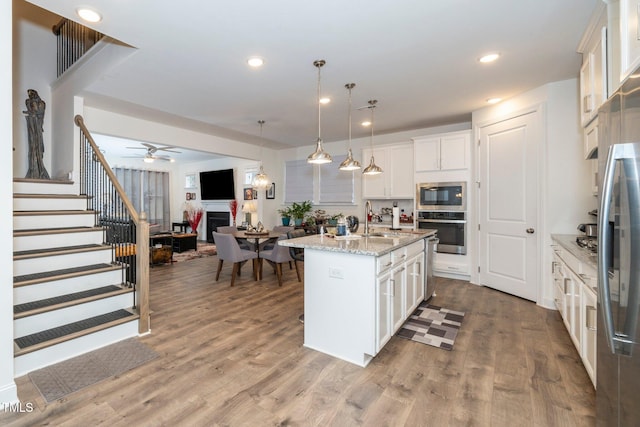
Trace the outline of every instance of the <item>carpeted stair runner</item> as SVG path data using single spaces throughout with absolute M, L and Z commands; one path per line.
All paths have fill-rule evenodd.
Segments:
M 125 309 L 121 309 L 116 311 L 97 316 L 57 327 L 29 335 L 17 338 L 14 341 L 18 346 L 21 349 L 48 341 L 88 329 L 117 320 L 123 319 L 127 317 L 135 317 L 135 315 Z

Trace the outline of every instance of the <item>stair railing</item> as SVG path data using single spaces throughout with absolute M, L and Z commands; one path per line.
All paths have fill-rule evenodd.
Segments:
M 122 285 L 133 288 L 133 306 L 140 314 L 139 333 L 147 333 L 149 329 L 149 227 L 145 212 L 138 213 L 112 171 L 84 123 L 82 116 L 76 115 L 74 120 L 80 131 L 80 194 L 87 196 L 87 209 L 94 212 L 95 225 L 103 228 L 103 242 L 112 246 L 112 263 L 122 265 Z
M 103 34 L 63 17 L 52 29 L 57 38 L 57 76 L 59 77 L 103 37 Z

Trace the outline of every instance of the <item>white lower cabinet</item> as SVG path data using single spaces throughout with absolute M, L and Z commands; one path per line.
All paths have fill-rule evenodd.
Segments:
M 391 303 L 390 272 L 388 272 L 379 275 L 376 281 L 376 295 L 377 299 L 376 320 L 376 351 L 378 351 L 388 342 L 392 334 L 391 323 Z
M 552 273 L 554 286 L 554 302 L 561 316 L 573 343 L 595 388 L 596 358 L 596 343 L 597 297 L 593 285 L 596 281 L 596 274 L 593 268 L 579 260 L 565 249 L 558 245 L 553 245 Z
M 581 356 L 586 370 L 595 385 L 596 360 L 597 344 L 596 338 L 597 308 L 597 298 L 596 294 L 590 286 L 584 286 L 583 289 L 581 310 L 583 319 L 582 326 L 582 347 Z
M 403 324 L 424 298 L 423 284 L 424 278 L 424 239 L 405 247 L 403 247 L 383 256 L 377 258 L 376 296 L 377 300 L 376 309 L 376 351 L 380 350 Z

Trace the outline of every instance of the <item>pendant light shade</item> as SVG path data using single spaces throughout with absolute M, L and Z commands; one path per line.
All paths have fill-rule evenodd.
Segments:
M 255 175 L 252 181 L 252 187 L 255 189 L 267 189 L 271 184 L 269 178 L 264 171 L 262 163 L 262 159 L 261 161 L 259 172 L 257 175 Z M 258 122 L 260 126 L 260 138 L 262 138 L 262 128 L 265 122 L 264 120 L 259 120 Z M 260 151 L 260 157 L 262 158 L 262 144 L 261 142 Z
M 348 125 L 348 154 L 346 159 L 340 164 L 339 169 L 345 171 L 351 171 L 360 169 L 361 167 L 360 163 L 356 160 L 354 160 L 351 148 L 352 126 L 351 114 L 352 110 L 352 90 L 355 86 L 355 83 L 349 83 L 344 86 L 347 88 L 349 95 Z
M 376 106 L 377 100 L 368 100 L 369 108 L 371 112 L 371 135 L 370 139 L 371 155 L 370 163 L 363 171 L 363 175 L 377 175 L 383 172 L 382 168 L 376 165 L 373 153 L 373 145 L 374 123 L 374 110 Z
M 313 64 L 318 70 L 317 96 L 318 116 L 318 136 L 316 144 L 316 149 L 313 153 L 308 156 L 307 161 L 308 163 L 317 164 L 323 164 L 332 162 L 332 158 L 328 153 L 324 151 L 321 136 L 321 114 L 320 91 L 320 83 L 321 67 L 325 65 L 326 62 L 323 60 L 316 60 Z

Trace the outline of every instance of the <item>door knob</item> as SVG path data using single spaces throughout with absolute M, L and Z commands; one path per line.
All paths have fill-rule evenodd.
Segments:
M 529 234 L 533 234 L 535 232 L 534 228 L 527 228 L 526 231 Z

